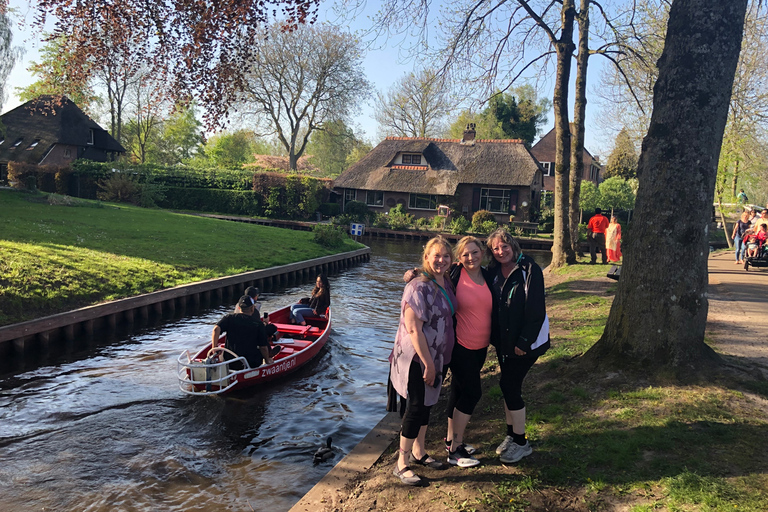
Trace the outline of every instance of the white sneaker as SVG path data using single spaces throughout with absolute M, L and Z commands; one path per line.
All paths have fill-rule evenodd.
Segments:
M 500 445 L 496 448 L 496 454 L 500 455 L 505 452 L 512 442 L 513 444 L 513 440 L 512 436 L 507 435 Z
M 449 452 L 448 461 L 449 464 L 463 468 L 475 467 L 480 464 L 480 461 L 476 459 L 469 454 L 467 452 L 464 445 L 462 445 L 454 452 Z
M 504 463 L 514 463 L 531 454 L 532 448 L 527 440 L 525 445 L 518 445 L 517 443 L 511 442 L 508 447 L 500 457 L 500 461 Z

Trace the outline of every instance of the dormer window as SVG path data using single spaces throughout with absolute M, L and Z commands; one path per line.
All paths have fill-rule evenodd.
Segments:
M 20 146 L 23 140 L 23 138 L 20 138 L 16 140 L 12 146 L 11 149 L 14 149 Z
M 4 137 L 0 137 L 0 145 L 1 145 L 5 142 L 5 138 Z
M 87 144 L 89 145 L 93 145 L 94 143 L 94 131 L 93 129 L 89 129 L 89 132 Z
M 405 164 L 417 165 L 421 165 L 421 159 L 422 155 L 420 154 L 403 154 L 402 157 L 402 163 Z
M 41 139 L 35 139 L 26 149 L 28 150 L 32 150 L 39 144 L 40 140 Z

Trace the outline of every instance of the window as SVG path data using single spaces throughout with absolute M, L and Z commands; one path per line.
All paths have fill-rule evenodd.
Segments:
M 4 143 L 5 139 L 4 137 L 0 137 L 0 145 L 2 145 Z
M 592 165 L 590 169 L 590 180 L 595 181 L 597 181 L 599 177 L 599 167 Z
M 12 146 L 11 149 L 14 149 L 20 146 L 23 140 L 23 138 L 20 138 L 16 140 Z
M 402 157 L 402 163 L 404 164 L 421 165 L 421 155 L 419 154 L 403 154 Z
M 544 170 L 543 175 L 544 176 L 554 176 L 555 167 L 554 162 L 542 162 L 542 166 Z
M 434 210 L 437 208 L 438 200 L 438 196 L 434 195 L 424 194 L 410 194 L 409 199 L 409 209 L 417 209 Z
M 356 190 L 354 189 L 345 189 L 344 194 L 344 204 L 345 204 L 351 201 L 355 201 L 356 199 Z
M 71 157 L 71 150 L 70 148 L 66 148 L 64 151 L 64 157 Z
M 89 134 L 87 144 L 89 145 L 93 145 L 94 143 L 94 133 L 93 129 L 89 129 Z
M 35 139 L 30 146 L 25 149 L 30 150 L 34 149 L 39 143 L 41 139 Z
M 510 209 L 511 190 L 495 189 L 482 188 L 481 192 L 479 208 L 496 213 L 508 213 Z
M 366 204 L 369 206 L 383 207 L 384 200 L 383 199 L 383 191 L 367 191 L 366 196 Z

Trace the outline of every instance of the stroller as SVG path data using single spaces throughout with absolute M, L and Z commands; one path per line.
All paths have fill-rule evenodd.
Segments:
M 747 272 L 750 266 L 759 268 L 762 267 L 768 267 L 768 243 L 765 243 L 758 248 L 757 256 L 746 257 L 744 260 L 744 268 Z

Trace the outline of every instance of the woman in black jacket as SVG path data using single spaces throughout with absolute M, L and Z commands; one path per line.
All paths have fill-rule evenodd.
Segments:
M 532 453 L 532 449 L 525 436 L 525 405 L 521 394 L 523 380 L 540 355 L 547 351 L 550 345 L 548 320 L 546 312 L 543 272 L 533 259 L 523 254 L 518 243 L 503 227 L 490 234 L 486 243 L 494 258 L 489 268 L 494 274 L 492 283 L 497 299 L 498 337 L 495 341 L 501 372 L 500 386 L 504 397 L 507 435 L 496 451 L 502 462 L 513 463 Z
M 317 276 L 316 283 L 308 302 L 304 303 L 295 304 L 291 306 L 290 317 L 296 323 L 302 325 L 306 325 L 305 317 L 316 317 L 325 316 L 330 304 L 330 284 L 324 273 Z

